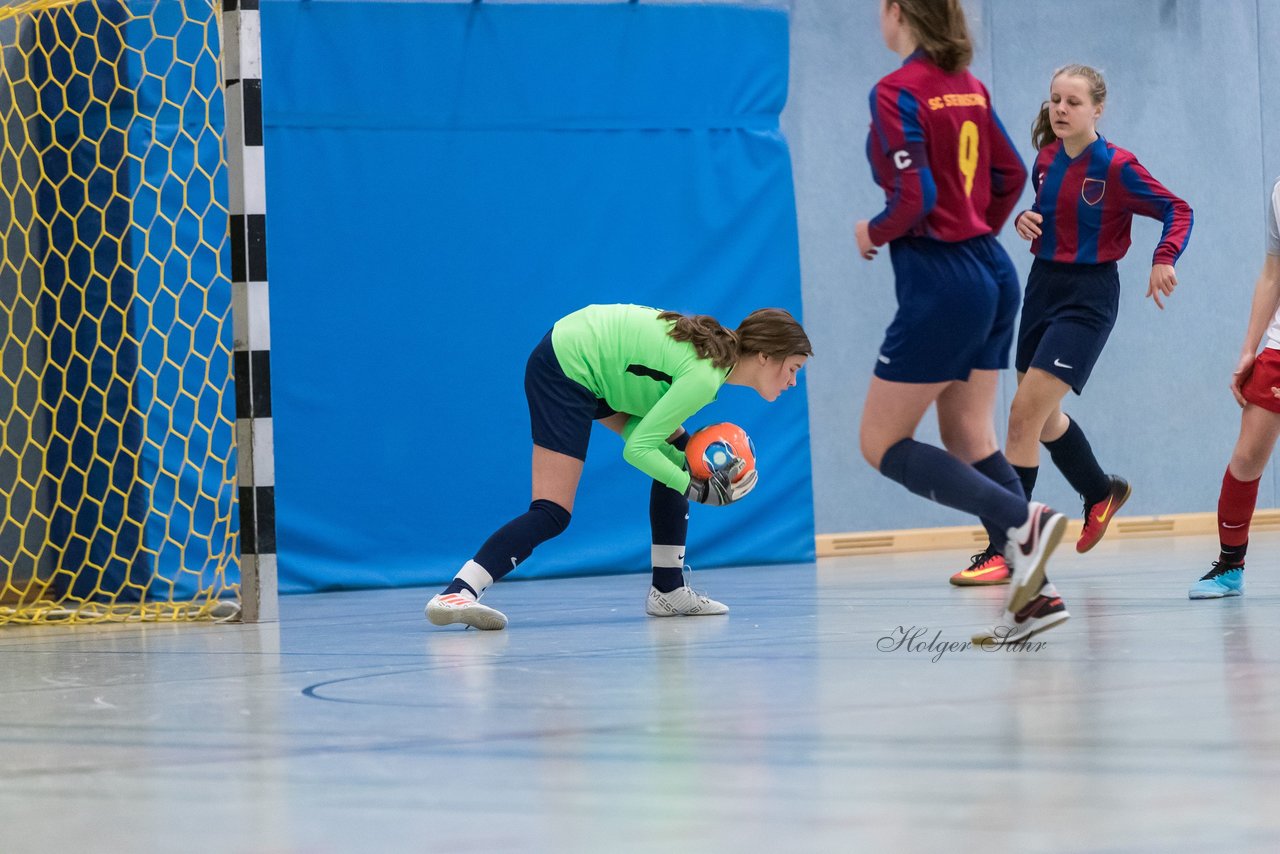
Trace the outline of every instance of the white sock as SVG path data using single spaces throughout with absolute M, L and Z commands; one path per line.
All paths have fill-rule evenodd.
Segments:
M 491 574 L 480 565 L 473 560 L 468 560 L 458 572 L 455 578 L 464 582 L 477 592 L 473 597 L 465 588 L 461 593 L 469 598 L 476 600 L 493 584 L 494 580 Z

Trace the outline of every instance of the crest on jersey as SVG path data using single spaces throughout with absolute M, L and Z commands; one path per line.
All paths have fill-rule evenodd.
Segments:
M 1081 194 L 1084 201 L 1091 206 L 1099 204 L 1102 200 L 1105 194 L 1106 184 L 1103 180 L 1089 178 L 1085 178 L 1082 184 L 1081 190 Z

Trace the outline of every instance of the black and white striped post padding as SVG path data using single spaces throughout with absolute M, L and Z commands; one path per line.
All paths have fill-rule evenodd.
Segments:
M 247 623 L 278 620 L 274 458 L 270 381 L 270 320 L 268 294 L 259 0 L 222 0 L 223 77 L 226 112 L 226 147 L 229 176 L 229 200 L 233 301 L 234 368 L 241 550 L 241 619 Z

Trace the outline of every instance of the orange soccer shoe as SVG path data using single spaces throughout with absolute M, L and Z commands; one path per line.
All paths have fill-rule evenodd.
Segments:
M 985 551 L 972 556 L 970 566 L 951 576 L 950 583 L 955 586 L 987 586 L 1005 584 L 1009 582 L 1010 572 L 1003 554 L 993 546 L 989 545 Z
M 1111 486 L 1108 495 L 1103 499 L 1085 507 L 1082 531 L 1076 545 L 1077 552 L 1082 553 L 1087 552 L 1097 544 L 1103 536 L 1116 513 L 1125 503 L 1131 494 L 1131 486 L 1125 479 L 1114 475 L 1107 475 Z

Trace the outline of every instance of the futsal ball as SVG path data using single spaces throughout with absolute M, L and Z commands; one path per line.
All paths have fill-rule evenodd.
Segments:
M 710 425 L 700 429 L 691 436 L 685 451 L 690 473 L 695 477 L 704 480 L 708 479 L 713 472 L 730 465 L 734 457 L 741 457 L 746 463 L 742 471 L 734 480 L 740 480 L 756 467 L 754 444 L 742 428 L 731 423 L 724 422 Z

